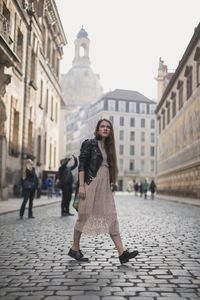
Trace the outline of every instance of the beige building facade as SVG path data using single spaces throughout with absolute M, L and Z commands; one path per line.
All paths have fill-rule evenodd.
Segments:
M 158 161 L 157 186 L 160 193 L 172 195 L 200 198 L 200 23 L 195 29 L 194 34 L 186 49 L 184 54 L 175 72 L 164 91 L 156 109 L 158 134 Z
M 119 172 L 118 181 L 119 191 L 125 191 L 131 186 L 133 186 L 133 179 L 139 183 L 145 179 L 149 181 L 155 177 L 156 169 L 156 117 L 155 113 L 156 103 L 138 92 L 129 90 L 116 89 L 114 91 L 107 93 L 94 103 L 81 108 L 69 116 L 67 120 L 67 139 L 66 150 L 68 155 L 74 154 L 79 155 L 81 143 L 85 139 L 94 137 L 94 131 L 98 120 L 105 118 L 110 120 L 113 124 L 115 135 L 116 151 L 117 155 Z
M 62 100 L 61 91 L 59 83 L 59 63 L 62 58 L 63 52 L 63 47 L 67 42 L 54 0 L 38 1 L 26 1 L 2 0 L 0 8 L 1 19 L 0 36 L 0 58 L 4 65 L 1 69 L 1 76 L 7 78 L 2 88 L 0 112 L 2 117 L 1 143 L 0 172 L 1 180 L 0 184 L 1 198 L 3 199 L 16 194 L 20 184 L 20 179 L 22 175 L 25 161 L 28 157 L 34 159 L 38 175 L 41 183 L 45 173 L 57 171 L 59 163 L 59 113 Z

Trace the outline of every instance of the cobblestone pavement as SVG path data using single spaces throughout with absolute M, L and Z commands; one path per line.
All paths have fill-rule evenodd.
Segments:
M 79 263 L 71 259 L 67 255 L 72 239 L 73 226 L 77 216 L 60 218 L 60 205 L 54 204 L 34 209 L 36 219 L 29 219 L 19 220 L 16 212 L 0 216 L 0 236 L 1 240 L 0 249 L 0 298 L 7 300 L 94 300 L 119 300 L 126 299 L 149 300 L 200 299 L 200 207 L 161 200 L 145 200 L 131 196 L 117 196 L 116 201 L 121 233 L 124 244 L 130 249 L 138 249 L 140 253 L 137 258 L 125 265 L 120 265 L 117 253 L 109 236 L 89 237 L 83 236 L 82 243 L 82 249 L 90 259 L 90 263 Z

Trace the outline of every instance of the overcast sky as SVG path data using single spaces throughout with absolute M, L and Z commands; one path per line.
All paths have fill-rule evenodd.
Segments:
M 88 34 L 90 41 L 90 54 L 91 66 L 94 72 L 100 74 L 101 83 L 105 92 L 116 89 L 117 88 L 135 90 L 143 94 L 150 99 L 156 99 L 157 95 L 157 86 L 154 78 L 157 74 L 158 65 L 160 56 L 164 60 L 167 65 L 169 70 L 175 70 L 193 34 L 195 28 L 200 21 L 200 0 L 55 0 L 57 5 L 65 32 L 68 44 L 64 49 L 64 57 L 61 63 L 61 73 L 67 73 L 71 67 L 74 56 L 74 42 L 77 34 L 83 25 Z

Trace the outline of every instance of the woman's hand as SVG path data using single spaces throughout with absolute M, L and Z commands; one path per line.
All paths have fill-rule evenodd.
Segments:
M 81 199 L 85 199 L 86 194 L 85 187 L 86 186 L 83 185 L 79 186 L 79 196 Z
M 118 187 L 118 185 L 113 183 L 111 183 L 111 191 L 113 192 L 117 191 Z

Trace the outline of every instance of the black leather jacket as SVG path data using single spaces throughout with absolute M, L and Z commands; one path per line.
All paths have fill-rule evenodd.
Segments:
M 79 172 L 84 170 L 85 174 L 85 182 L 89 185 L 91 182 L 96 176 L 98 170 L 101 165 L 103 158 L 100 150 L 98 146 L 98 141 L 95 137 L 94 139 L 88 139 L 83 142 L 80 150 L 79 163 L 79 169 L 78 167 Z

